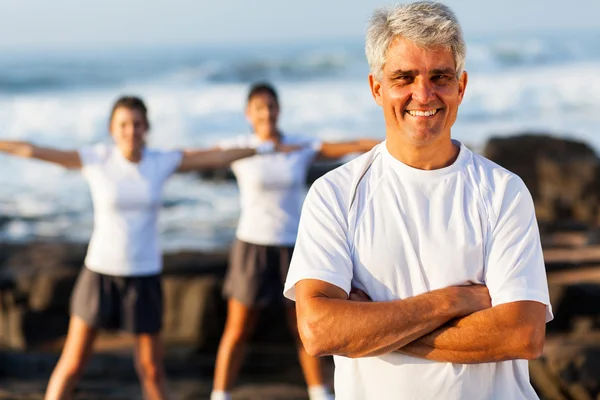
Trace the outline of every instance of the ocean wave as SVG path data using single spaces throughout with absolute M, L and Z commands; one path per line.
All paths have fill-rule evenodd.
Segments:
M 60 148 L 74 148 L 110 139 L 107 130 L 109 109 L 115 98 L 122 93 L 140 94 L 148 104 L 153 128 L 149 136 L 149 145 L 162 148 L 211 147 L 220 140 L 250 131 L 243 113 L 248 82 L 258 79 L 271 79 L 277 84 L 282 105 L 281 126 L 287 134 L 301 134 L 328 140 L 341 140 L 366 136 L 383 139 L 385 130 L 381 109 L 373 101 L 366 79 L 366 63 L 359 48 L 328 50 L 320 47 L 296 52 L 253 54 L 182 54 L 148 65 L 141 56 L 130 62 L 124 55 L 118 65 L 125 65 L 111 82 L 70 90 L 59 90 L 60 85 L 80 81 L 69 76 L 67 67 L 63 70 L 49 66 L 24 69 L 20 78 L 24 87 L 0 95 L 1 138 L 25 140 Z M 595 111 L 600 99 L 600 61 L 582 40 L 581 46 L 555 55 L 544 41 L 516 46 L 508 39 L 474 42 L 469 53 L 469 85 L 452 135 L 470 145 L 481 146 L 490 135 L 505 135 L 523 131 L 539 131 L 582 139 L 600 150 L 600 115 Z M 92 226 L 92 206 L 87 186 L 80 174 L 42 163 L 0 155 L 0 240 L 26 241 L 38 237 L 88 241 Z M 174 176 L 165 189 L 165 207 L 160 216 L 161 238 L 166 249 L 223 247 L 232 239 L 239 210 L 238 192 L 234 183 L 217 184 L 203 181 L 192 175 Z M 34 80 L 26 91 L 28 76 L 56 76 L 63 76 L 45 88 Z M 0 60 L 0 82 L 6 64 Z M 98 68 L 111 62 L 90 63 Z M 106 71 L 96 73 L 99 77 L 112 75 Z
M 196 49 L 192 48 L 121 51 L 103 54 L 88 53 L 78 54 L 59 54 L 49 58 L 42 54 L 32 54 L 20 57 L 0 56 L 0 91 L 4 93 L 28 93 L 40 91 L 80 90 L 86 88 L 116 88 L 133 84 L 165 84 L 184 85 L 206 83 L 247 83 L 259 80 L 269 80 L 289 82 L 336 79 L 358 79 L 364 77 L 368 70 L 362 45 L 359 41 L 351 43 L 327 44 L 292 47 L 263 47 L 236 49 Z M 467 69 L 471 71 L 484 72 L 526 67 L 555 65 L 600 60 L 600 33 L 581 33 L 577 35 L 526 35 L 471 39 L 468 43 Z

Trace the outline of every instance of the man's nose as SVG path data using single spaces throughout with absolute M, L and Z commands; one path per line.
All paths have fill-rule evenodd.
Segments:
M 435 99 L 435 94 L 432 83 L 427 79 L 417 79 L 413 85 L 413 89 L 412 98 L 422 104 L 427 104 Z

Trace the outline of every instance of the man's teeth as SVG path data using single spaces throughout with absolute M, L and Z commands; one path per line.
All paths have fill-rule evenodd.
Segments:
M 432 110 L 425 111 L 413 110 L 408 110 L 407 112 L 412 116 L 427 117 L 432 116 L 437 113 L 438 110 L 436 109 Z

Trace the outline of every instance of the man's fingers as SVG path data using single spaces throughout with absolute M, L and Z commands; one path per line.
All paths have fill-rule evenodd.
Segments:
M 356 301 L 371 301 L 370 297 L 367 293 L 360 289 L 356 288 L 352 288 L 349 295 L 349 300 Z

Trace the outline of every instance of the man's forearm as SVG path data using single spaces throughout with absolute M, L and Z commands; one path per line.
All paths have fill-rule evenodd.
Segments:
M 331 354 L 352 357 L 365 357 L 388 353 L 438 328 L 450 320 L 474 311 L 470 309 L 472 303 L 465 303 L 459 294 L 464 288 L 446 288 L 406 299 L 387 302 L 357 302 L 338 298 L 314 297 L 298 303 L 299 325 L 301 337 L 308 352 L 315 355 Z
M 532 359 L 538 357 L 543 347 L 545 308 L 544 304 L 533 302 L 515 302 L 501 305 L 474 313 L 465 317 L 453 321 L 397 350 L 405 354 L 434 361 L 458 363 L 478 363 L 495 362 L 516 359 Z M 540 329 L 540 319 L 542 324 Z

